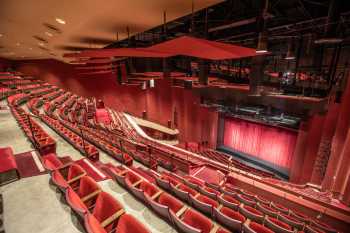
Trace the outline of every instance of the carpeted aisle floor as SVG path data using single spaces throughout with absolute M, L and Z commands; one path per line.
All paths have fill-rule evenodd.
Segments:
M 15 157 L 19 173 L 21 178 L 23 178 L 35 176 L 44 174 L 48 173 L 42 165 L 37 153 L 34 151 L 29 151 L 31 152 L 26 152 L 18 154 L 15 155 Z

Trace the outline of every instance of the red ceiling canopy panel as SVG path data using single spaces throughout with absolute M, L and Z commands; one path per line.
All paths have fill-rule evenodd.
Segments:
M 187 36 L 183 36 L 178 38 L 160 43 L 147 48 L 126 48 L 104 49 L 87 50 L 79 53 L 75 53 L 65 54 L 65 57 L 78 58 L 96 58 L 119 57 L 157 57 L 161 58 L 180 55 L 212 60 L 236 59 L 245 57 L 256 56 L 256 51 L 253 49 L 235 45 L 202 39 Z
M 116 57 L 157 57 L 159 58 L 172 56 L 172 54 L 165 53 L 156 51 L 152 51 L 146 48 L 116 48 L 114 49 L 99 49 L 89 50 L 83 51 L 79 53 L 73 53 L 65 54 L 64 57 L 73 58 L 97 58 Z
M 178 38 L 171 40 L 149 47 L 150 50 L 155 51 L 170 53 L 174 55 L 181 55 L 195 57 L 205 59 L 214 60 L 235 59 L 245 57 L 256 56 L 256 50 L 254 49 L 238 46 L 230 44 L 213 41 L 186 36 L 183 36 Z

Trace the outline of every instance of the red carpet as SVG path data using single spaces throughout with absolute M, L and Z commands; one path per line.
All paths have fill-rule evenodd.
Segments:
M 87 175 L 93 178 L 96 182 L 112 178 L 104 172 L 103 171 L 103 170 L 99 168 L 99 165 L 85 158 L 83 159 L 81 159 L 74 162 L 79 165 L 86 171 Z
M 35 162 L 31 153 L 32 152 L 27 152 L 23 153 L 17 154 L 16 153 L 15 158 L 20 176 L 22 178 L 30 177 L 44 174 L 48 173 L 45 170 L 41 172 Z
M 218 185 L 224 178 L 224 174 L 223 174 L 215 169 L 212 168 L 207 166 L 204 166 L 200 168 L 196 168 L 196 171 L 192 173 L 191 171 L 192 176 L 193 176 L 204 181 L 208 183 L 216 184 Z

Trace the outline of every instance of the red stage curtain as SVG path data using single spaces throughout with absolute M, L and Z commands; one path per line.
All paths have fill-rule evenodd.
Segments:
M 224 146 L 231 148 L 269 162 L 284 168 L 290 168 L 297 137 L 297 133 L 289 130 L 261 124 L 251 122 L 239 119 L 229 118 L 225 118 L 224 139 Z

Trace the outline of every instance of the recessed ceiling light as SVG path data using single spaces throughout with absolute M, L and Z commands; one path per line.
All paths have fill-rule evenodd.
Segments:
M 61 24 L 66 24 L 66 20 L 65 22 L 64 20 L 60 18 L 56 18 L 56 21 Z
M 49 32 L 45 32 L 46 35 L 50 37 L 54 36 L 53 35 L 53 34 Z

